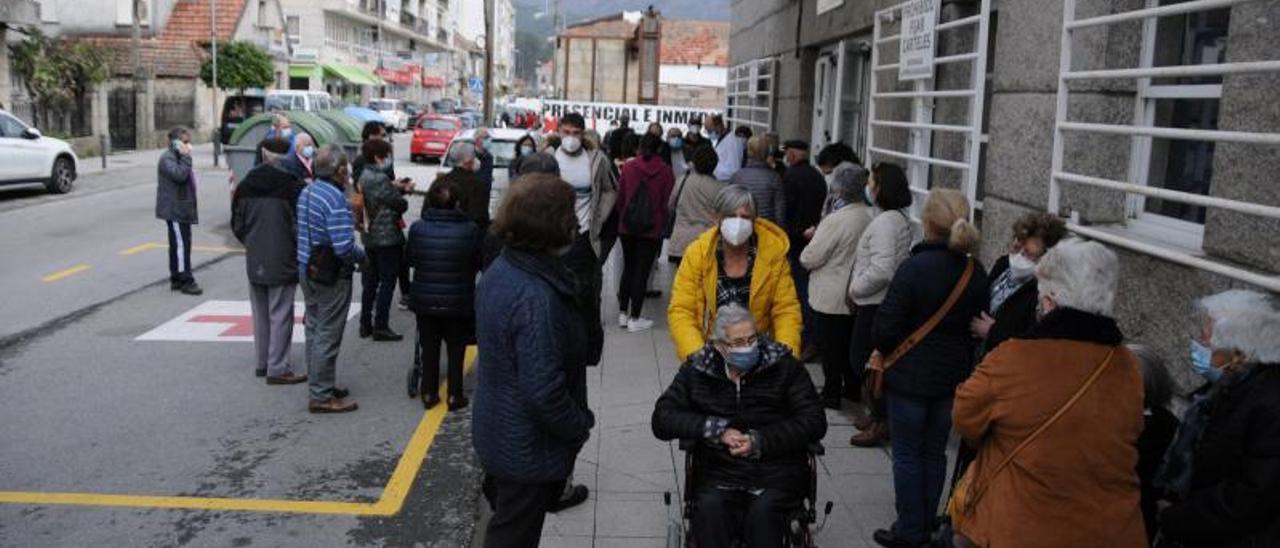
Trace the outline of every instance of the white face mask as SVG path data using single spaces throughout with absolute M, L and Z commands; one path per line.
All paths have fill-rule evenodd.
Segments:
M 747 242 L 753 232 L 753 224 L 751 220 L 737 217 L 730 217 L 721 221 L 720 230 L 722 238 L 728 243 L 733 246 L 739 246 Z
M 562 136 L 561 141 L 560 148 L 569 154 L 576 154 L 581 148 L 581 141 L 579 137 L 573 136 Z
M 1016 252 L 1009 255 L 1009 266 L 1010 272 L 1014 279 L 1019 280 L 1027 279 L 1034 275 L 1036 263 L 1019 252 Z

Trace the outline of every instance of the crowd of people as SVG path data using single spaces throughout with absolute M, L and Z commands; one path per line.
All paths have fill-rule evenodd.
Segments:
M 675 267 L 666 319 L 681 368 L 652 411 L 653 435 L 684 442 L 700 471 L 692 493 L 692 536 L 700 547 L 780 545 L 790 517 L 810 487 L 809 452 L 827 433 L 827 411 L 856 413 L 854 447 L 891 447 L 896 520 L 873 534 L 882 546 L 1280 546 L 1280 306 L 1274 296 L 1236 288 L 1198 300 L 1189 354 L 1191 368 L 1203 381 L 1184 412 L 1174 408 L 1172 382 L 1163 360 L 1149 347 L 1128 343 L 1115 317 L 1120 268 L 1116 254 L 1099 244 L 1070 237 L 1060 218 L 1031 212 L 1014 220 L 1009 248 L 988 270 L 976 257 L 980 238 L 967 197 L 953 189 L 933 188 L 911 218 L 915 195 L 901 166 L 884 161 L 866 168 L 851 148 L 827 144 L 811 161 L 809 143 L 730 129 L 720 116 L 669 131 L 656 124 L 637 134 L 626 119 L 601 137 L 573 112 L 556 121 L 556 133 L 519 140 L 509 188 L 490 220 L 493 159 L 484 134 L 449 151 L 454 168 L 430 183 L 419 219 L 403 222 L 414 182 L 396 178 L 385 133 L 370 125 L 359 159 L 278 126 L 260 145 L 262 161 L 234 189 L 232 228 L 245 247 L 260 375 L 270 384 L 310 383 L 310 412 L 335 414 L 358 408 L 334 377 L 356 271 L 364 283 L 359 336 L 398 341 L 387 320 L 398 279 L 406 306 L 415 313 L 429 407 L 438 406 L 440 346 L 445 347 L 449 410 L 463 409 L 463 348 L 478 345 L 472 423 L 473 443 L 485 476 L 483 490 L 493 510 L 485 546 L 536 546 L 545 515 L 585 501 L 588 489 L 572 481 L 574 462 L 596 422 L 587 400 L 586 368 L 603 362 L 603 264 L 619 244 L 618 327 L 634 334 L 654 326 L 643 314 L 661 250 Z M 186 132 L 172 131 L 173 148 L 161 159 L 157 215 L 168 222 L 173 289 L 196 294 L 183 244 L 196 218 Z M 293 295 L 300 284 L 305 302 L 306 371 L 289 362 Z M 948 486 L 948 438 L 954 429 L 962 440 Z M 815 388 L 804 362 L 821 361 L 824 385 Z

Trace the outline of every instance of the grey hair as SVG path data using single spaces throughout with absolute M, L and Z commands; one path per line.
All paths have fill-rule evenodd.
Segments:
M 749 310 L 735 303 L 720 307 L 717 311 L 713 329 L 713 340 L 719 342 L 725 342 L 727 329 L 731 326 L 746 322 L 750 322 L 755 329 L 755 321 L 754 317 Z
M 278 112 L 273 115 L 272 120 L 272 125 L 279 126 L 281 122 L 291 122 L 283 113 Z
M 1046 253 L 1039 262 L 1036 271 L 1039 295 L 1051 297 L 1058 306 L 1110 317 L 1113 313 L 1119 269 L 1118 259 L 1115 253 L 1100 243 L 1076 239 L 1063 241 Z
M 467 142 L 458 142 L 449 153 L 450 160 L 455 166 L 459 166 L 475 158 L 476 154 L 474 145 Z
M 740 208 L 747 207 L 751 212 L 751 217 L 755 217 L 757 213 L 756 205 L 752 194 L 745 187 L 738 185 L 726 185 L 717 194 L 712 202 L 713 209 L 718 218 L 725 218 L 735 216 Z
M 833 171 L 833 177 L 837 185 L 840 197 L 847 201 L 861 203 L 869 176 L 869 172 L 862 166 L 848 162 L 841 162 Z
M 319 179 L 331 180 L 348 161 L 347 156 L 338 145 L 326 145 L 318 150 L 312 165 L 314 175 Z
M 1265 294 L 1251 290 L 1235 289 L 1202 298 L 1197 303 L 1197 307 L 1203 316 L 1212 322 L 1213 326 L 1210 346 L 1217 350 L 1233 350 L 1241 352 L 1249 362 L 1270 363 L 1280 363 L 1280 313 L 1273 298 Z
M 168 134 L 168 138 L 170 141 L 180 139 L 184 136 L 190 135 L 188 129 L 182 126 L 175 126 L 169 130 Z
M 1143 380 L 1145 402 L 1144 406 L 1148 409 L 1168 408 L 1174 390 L 1172 381 L 1163 358 L 1152 348 L 1143 344 L 1132 343 L 1125 345 L 1138 359 Z

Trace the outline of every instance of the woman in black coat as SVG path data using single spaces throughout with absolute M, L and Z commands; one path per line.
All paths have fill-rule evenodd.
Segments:
M 974 336 L 983 340 L 981 354 L 985 355 L 1006 340 L 1027 330 L 1036 324 L 1037 285 L 1035 277 L 1035 267 L 1041 257 L 1067 235 L 1065 224 L 1054 215 L 1042 212 L 1032 212 L 1018 219 L 1013 226 L 1013 244 L 1009 254 L 997 259 L 990 272 L 990 314 L 984 312 L 970 323 Z
M 1273 297 L 1247 290 L 1230 290 L 1199 301 L 1202 331 L 1191 343 L 1191 362 L 1194 371 L 1209 381 L 1193 400 L 1167 456 L 1159 478 L 1170 495 L 1172 504 L 1160 514 L 1160 534 L 1163 541 L 1186 547 L 1280 547 L 1280 312 Z
M 429 190 L 423 218 L 412 225 L 409 232 L 407 253 L 413 273 L 409 296 L 410 305 L 417 317 L 418 334 L 423 364 L 422 388 L 427 409 L 439 404 L 439 357 L 442 340 L 445 344 L 448 360 L 448 406 L 451 411 L 463 408 L 469 403 L 463 395 L 463 363 L 465 348 L 472 335 L 474 311 L 475 278 L 481 264 L 483 235 L 475 224 L 458 207 L 458 185 L 446 179 L 437 179 Z

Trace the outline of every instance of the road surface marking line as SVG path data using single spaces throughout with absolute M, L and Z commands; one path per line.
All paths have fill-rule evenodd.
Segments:
M 166 248 L 166 245 L 153 242 L 149 242 L 135 246 L 122 251 L 119 254 L 123 256 L 129 256 L 149 250 L 154 249 Z
M 438 405 L 424 414 L 409 441 L 378 501 L 374 503 L 272 499 L 246 499 L 211 497 L 127 495 L 115 494 L 50 492 L 0 491 L 0 504 L 131 507 L 202 510 L 351 515 L 390 517 L 400 512 L 415 479 L 425 461 L 434 438 L 446 415 L 447 405 Z M 464 376 L 471 371 L 476 354 L 473 346 L 467 349 Z M 447 395 L 447 383 L 442 383 L 440 390 L 442 396 Z
M 80 264 L 48 275 L 41 278 L 41 281 L 47 283 L 57 281 L 89 269 L 90 267 L 84 264 Z
M 153 242 L 148 242 L 123 250 L 119 254 L 123 256 L 128 256 L 156 249 L 167 249 L 169 245 Z M 205 246 L 197 245 L 191 247 L 191 251 L 232 253 L 244 253 L 245 249 L 240 247 L 218 246 Z

